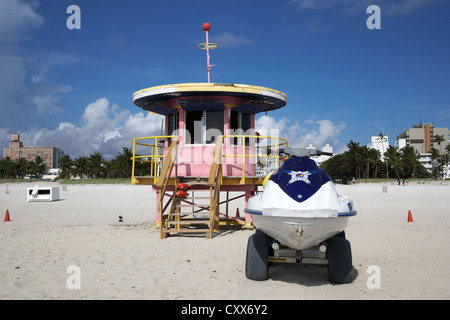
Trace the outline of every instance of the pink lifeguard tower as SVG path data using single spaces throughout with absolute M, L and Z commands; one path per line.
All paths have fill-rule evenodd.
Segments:
M 132 184 L 151 185 L 157 196 L 157 217 L 155 221 L 160 230 L 160 237 L 164 238 L 171 233 L 206 233 L 206 238 L 211 238 L 214 232 L 219 232 L 220 225 L 238 224 L 248 229 L 252 227 L 250 215 L 239 217 L 239 211 L 244 212 L 243 208 L 231 216 L 228 212 L 228 202 L 244 197 L 246 201 L 255 193 L 267 174 L 278 167 L 280 162 L 277 150 L 287 147 L 287 141 L 277 136 L 261 135 L 255 131 L 255 114 L 262 112 L 267 112 L 278 109 L 286 105 L 286 95 L 279 91 L 259 86 L 227 83 L 210 83 L 211 68 L 209 50 L 216 48 L 216 44 L 209 43 L 208 34 L 211 27 L 208 22 L 202 26 L 206 33 L 206 42 L 197 46 L 207 51 L 207 83 L 190 83 L 172 84 L 152 87 L 137 91 L 133 96 L 134 104 L 150 112 L 163 115 L 165 123 L 164 135 L 138 138 L 133 139 L 133 165 Z M 135 176 L 135 166 L 137 161 L 143 161 L 148 164 L 148 176 Z M 230 192 L 239 193 L 230 199 Z

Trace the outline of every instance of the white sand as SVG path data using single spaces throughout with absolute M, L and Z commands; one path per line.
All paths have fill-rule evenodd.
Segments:
M 159 231 L 152 226 L 155 216 L 155 193 L 147 186 L 117 185 L 68 185 L 66 191 L 60 190 L 60 202 L 26 202 L 26 188 L 35 184 L 0 184 L 0 299 L 450 299 L 450 185 L 435 183 L 426 185 L 413 183 L 406 186 L 389 185 L 387 194 L 382 192 L 382 184 L 371 184 L 352 186 L 337 186 L 338 192 L 351 197 L 359 214 L 351 219 L 346 234 L 352 245 L 353 263 L 359 274 L 353 284 L 333 285 L 327 282 L 327 269 L 323 267 L 295 265 L 283 265 L 271 268 L 271 278 L 263 282 L 250 281 L 245 276 L 245 257 L 247 240 L 253 231 L 226 231 L 207 241 L 204 237 L 177 236 L 159 240 Z M 81 289 L 68 289 L 66 283 L 71 274 L 65 272 L 70 265 L 80 266 Z M 381 273 L 380 289 L 368 289 L 367 279 L 372 275 L 366 272 L 370 265 L 379 266 Z M 12 221 L 2 222 L 7 208 Z M 408 210 L 411 210 L 414 222 L 407 223 Z M 243 200 L 239 200 L 241 215 L 244 208 Z M 124 216 L 124 222 L 118 223 L 118 215 Z M 236 203 L 230 207 L 234 213 Z

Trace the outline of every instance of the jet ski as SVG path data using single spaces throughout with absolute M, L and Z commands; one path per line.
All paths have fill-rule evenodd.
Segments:
M 269 264 L 276 263 L 289 263 L 320 264 L 328 266 L 328 281 L 335 283 L 349 283 L 353 281 L 355 271 L 352 265 L 352 259 L 350 242 L 346 239 L 344 230 L 348 224 L 349 218 L 357 214 L 350 199 L 337 193 L 333 182 L 325 170 L 319 168 L 311 156 L 329 154 L 316 149 L 286 148 L 283 153 L 288 157 L 281 167 L 275 170 L 264 179 L 264 191 L 252 197 L 248 201 L 245 212 L 251 214 L 256 231 L 248 240 L 246 262 L 246 277 L 253 280 L 266 280 L 269 276 Z

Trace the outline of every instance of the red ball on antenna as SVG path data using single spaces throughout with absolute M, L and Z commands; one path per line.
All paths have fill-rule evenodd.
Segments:
M 210 23 L 205 23 L 203 24 L 203 28 L 205 31 L 209 31 L 211 28 L 211 27 Z

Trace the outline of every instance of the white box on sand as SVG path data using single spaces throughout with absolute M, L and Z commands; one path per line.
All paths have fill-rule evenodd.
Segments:
M 41 201 L 54 201 L 59 200 L 59 187 L 42 187 L 36 186 L 33 188 L 27 188 L 27 200 L 28 202 Z

